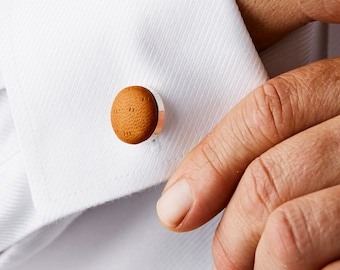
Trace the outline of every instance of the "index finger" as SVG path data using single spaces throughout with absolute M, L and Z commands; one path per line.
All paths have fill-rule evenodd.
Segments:
M 250 34 L 257 49 L 260 51 L 270 46 L 280 39 L 288 33 L 312 21 L 317 20 L 328 23 L 339 23 L 340 5 L 338 0 L 329 0 L 325 1 L 315 0 L 287 0 L 283 1 L 277 0 L 236 0 L 241 12 L 241 13 Z

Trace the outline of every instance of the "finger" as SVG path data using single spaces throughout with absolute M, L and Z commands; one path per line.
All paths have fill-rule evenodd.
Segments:
M 340 268 L 340 260 L 333 262 L 329 264 L 323 268 L 321 269 L 324 270 L 339 270 Z
M 313 192 L 340 184 L 340 160 L 339 156 L 340 134 L 340 115 L 332 119 L 311 128 L 292 137 L 273 147 L 251 163 L 245 172 L 224 214 L 216 232 L 213 249 L 216 265 L 224 266 L 228 269 L 252 269 L 254 263 L 255 251 L 268 219 L 279 206 L 291 200 Z
M 256 252 L 255 269 L 267 270 L 286 269 L 294 270 L 307 269 L 320 269 L 325 265 L 335 260 L 340 257 L 340 187 L 339 185 L 297 199 L 283 205 L 274 212 L 272 214 L 268 220 L 266 227 L 260 241 Z
M 321 61 L 290 72 L 282 75 L 271 80 L 251 93 L 234 108 L 198 146 L 194 148 L 180 165 L 168 182 L 162 196 L 157 205 L 158 214 L 163 225 L 170 229 L 178 231 L 185 231 L 193 229 L 203 224 L 224 208 L 231 196 L 242 174 L 249 163 L 268 149 L 289 137 L 316 124 L 338 115 L 340 111 L 338 101 L 340 97 L 340 67 L 340 58 Z
M 329 23 L 340 23 L 340 0 L 329 0 L 325 1 L 315 0 L 310 0 L 306 1 L 302 0 L 289 0 L 285 1 L 273 0 L 237 0 L 244 21 L 257 49 L 262 50 L 268 47 L 280 39 L 286 34 L 312 21 L 317 20 Z

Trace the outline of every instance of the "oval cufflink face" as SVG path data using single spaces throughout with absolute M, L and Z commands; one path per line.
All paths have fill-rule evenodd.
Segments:
M 114 131 L 118 138 L 122 141 L 129 144 L 138 144 L 149 139 L 153 135 L 159 134 L 164 122 L 164 107 L 159 95 L 157 94 L 154 95 L 151 91 L 141 86 L 131 86 L 126 88 L 125 88 L 118 93 L 113 103 L 111 111 L 111 123 Z

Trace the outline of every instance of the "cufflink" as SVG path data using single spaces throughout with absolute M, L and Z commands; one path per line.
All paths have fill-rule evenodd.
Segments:
M 138 144 L 156 136 L 160 133 L 163 127 L 165 116 L 164 105 L 160 96 L 156 92 L 152 91 L 152 92 L 144 87 L 140 86 L 132 86 L 125 88 L 118 93 L 112 105 L 111 114 L 111 122 L 113 130 L 119 139 L 124 142 L 130 144 Z

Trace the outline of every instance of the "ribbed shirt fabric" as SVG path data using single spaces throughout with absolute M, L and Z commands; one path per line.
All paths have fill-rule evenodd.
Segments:
M 190 123 L 190 132 L 182 132 L 179 137 L 171 138 L 171 132 L 165 129 L 165 140 L 161 136 L 155 145 L 134 149 L 115 144 L 121 154 L 130 149 L 133 153 L 132 163 L 117 166 L 117 171 L 105 168 L 112 163 L 94 164 L 94 159 L 83 157 L 84 162 L 101 171 L 86 178 L 79 160 L 67 167 L 47 162 L 53 160 L 53 152 L 65 146 L 60 144 L 69 135 L 52 129 L 47 129 L 45 134 L 48 141 L 38 141 L 43 154 L 48 145 L 54 144 L 45 154 L 47 163 L 41 162 L 52 175 L 54 170 L 59 177 L 47 177 L 50 187 L 56 187 L 55 199 L 64 199 L 63 204 L 54 204 L 47 201 L 41 193 L 39 175 L 34 172 L 35 154 L 29 154 L 23 124 L 24 115 L 18 120 L 18 104 L 12 105 L 18 94 L 10 91 L 12 100 L 8 98 L 6 79 L 10 90 L 16 87 L 6 68 L 11 69 L 6 56 L 6 65 L 0 64 L 0 269 L 91 269 L 148 269 L 208 269 L 212 264 L 210 245 L 218 217 L 197 231 L 183 235 L 175 235 L 163 229 L 157 220 L 153 205 L 160 194 L 162 186 L 157 185 L 168 177 L 183 155 L 243 96 L 258 84 L 266 80 L 266 70 L 270 77 L 317 60 L 340 55 L 340 26 L 314 23 L 296 31 L 260 55 L 265 69 L 261 64 L 246 32 L 236 6 L 231 0 L 229 6 L 221 1 L 215 1 L 207 6 L 203 1 L 193 1 L 180 7 L 181 0 L 167 7 L 169 13 L 151 0 L 144 7 L 131 0 L 132 6 L 140 8 L 137 13 L 123 13 L 120 18 L 130 22 L 125 30 L 140 36 L 127 36 L 117 27 L 120 39 L 116 39 L 105 30 L 111 27 L 109 8 L 93 7 L 95 1 L 82 2 L 78 1 L 33 1 L 24 11 L 17 0 L 3 16 L 15 17 L 25 13 L 37 14 L 44 11 L 64 12 L 65 20 L 77 9 L 87 14 L 74 21 L 80 25 L 70 25 L 69 31 L 48 33 L 45 46 L 40 44 L 41 52 L 51 59 L 39 58 L 39 50 L 31 52 L 37 55 L 36 71 L 22 66 L 27 53 L 21 43 L 15 47 L 22 48 L 17 53 L 22 80 L 25 96 L 42 94 L 31 103 L 44 108 L 33 113 L 42 113 L 53 105 L 53 91 L 43 99 L 43 86 L 59 86 L 52 90 L 64 91 L 62 96 L 56 95 L 58 102 L 64 102 L 70 111 L 63 115 L 65 108 L 55 107 L 57 115 L 48 119 L 41 118 L 37 123 L 37 132 L 41 123 L 43 129 L 50 124 L 76 132 L 70 124 L 81 125 L 87 134 L 79 138 L 84 144 L 93 139 L 109 140 L 111 134 L 104 137 L 97 133 L 107 133 L 103 125 L 87 126 L 81 117 L 90 117 L 91 122 L 106 118 L 100 107 L 104 93 L 109 101 L 105 106 L 109 106 L 117 90 L 128 84 L 142 84 L 160 89 L 169 107 L 169 130 L 178 121 L 183 125 Z M 124 175 L 141 159 L 148 163 L 139 169 L 151 171 L 144 175 L 138 171 L 121 178 L 126 182 L 105 183 L 106 192 L 100 188 L 94 192 L 74 193 L 87 185 L 87 190 L 93 185 L 103 185 L 102 179 Z M 33 32 L 32 44 L 27 44 L 27 48 L 37 43 L 47 29 L 62 29 L 54 25 L 66 23 L 56 16 L 53 21 L 41 16 L 50 23 L 49 27 L 40 27 L 38 23 L 42 22 L 27 15 L 26 22 L 37 28 Z M 99 159 L 109 159 L 114 147 L 107 154 L 104 150 L 105 142 L 89 145 L 88 155 L 95 153 Z M 196 112 L 189 109 L 201 103 L 212 106 L 214 98 L 229 101 L 224 109 L 221 103 L 214 113 L 203 106 Z M 56 73 L 46 73 L 52 78 L 41 78 L 38 69 L 54 60 Z M 77 95 L 69 91 L 82 91 L 91 98 L 71 109 Z M 78 157 L 74 153 L 79 145 L 75 143 L 73 149 L 71 143 L 57 161 L 63 164 L 67 155 Z M 176 114 L 176 109 L 184 115 L 187 107 L 192 114 L 197 113 L 195 120 L 179 121 L 180 114 Z M 152 152 L 157 159 L 169 155 L 174 157 L 155 164 L 145 152 Z M 21 263 L 47 246 L 63 232 L 62 236 L 48 248 L 23 265 Z M 97 24 L 91 24 L 92 7 L 103 19 Z M 82 45 L 78 54 L 70 54 L 69 47 Z M 85 34 L 97 39 L 94 43 L 83 43 Z M 65 114 L 76 118 L 63 127 Z M 81 114 L 88 104 L 94 111 L 90 114 Z M 64 193 L 72 189 L 75 196 L 68 200 Z M 68 186 L 64 178 L 78 179 Z M 117 7 L 127 12 L 129 5 L 122 4 Z M 23 37 L 13 36 L 13 42 L 24 41 Z M 72 36 L 76 30 L 87 28 L 85 32 Z M 235 42 L 222 44 L 228 38 L 235 38 Z M 137 24 L 141 12 L 146 19 Z M 65 57 L 64 61 L 57 62 L 56 55 Z M 92 263 L 86 262 L 86 256 L 93 256 Z M 186 103 L 185 98 L 194 98 L 193 103 Z M 86 102 L 98 102 L 93 108 Z M 214 95 L 209 102 L 205 103 L 208 95 Z M 79 170 L 70 171 L 72 166 L 79 166 Z M 218 95 L 224 89 L 228 89 L 229 93 Z M 168 94 L 169 89 L 176 91 L 176 95 Z M 230 15 L 227 19 L 223 18 L 223 11 Z M 110 86 L 113 90 L 111 94 L 105 93 Z M 34 79 L 39 90 L 34 92 Z M 97 132 L 89 132 L 89 128 L 97 128 Z M 57 260 L 64 253 L 67 259 Z M 168 44 L 170 37 L 177 40 Z M 118 62 L 109 63 L 110 57 Z M 20 20 L 13 26 L 20 27 Z M 227 73 L 233 75 L 224 75 L 221 68 Z M 225 37 L 223 31 L 230 31 Z M 107 4 L 111 9 L 115 4 Z M 188 89 L 178 89 L 183 85 Z M 203 91 L 195 93 L 196 88 Z M 194 134 L 205 126 L 204 130 Z M 63 40 L 63 35 L 70 35 Z

